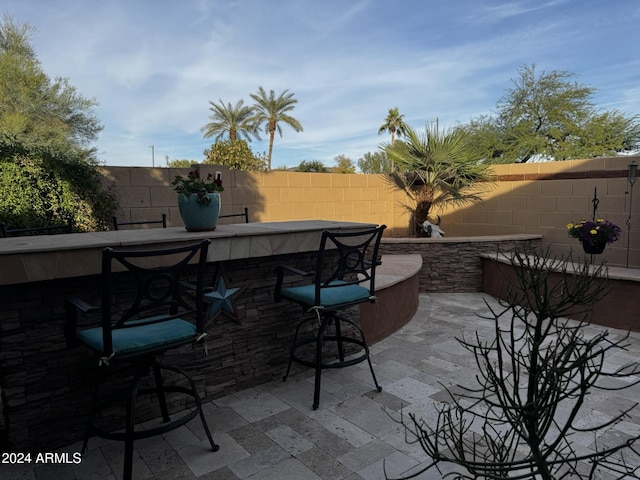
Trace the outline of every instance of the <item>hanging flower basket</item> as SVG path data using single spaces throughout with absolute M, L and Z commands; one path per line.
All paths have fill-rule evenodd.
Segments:
M 583 240 L 581 242 L 585 253 L 590 254 L 602 254 L 606 246 L 606 242 L 603 241 L 599 242 L 595 242 L 591 243 Z
M 615 242 L 621 237 L 621 229 L 616 225 L 608 221 L 602 219 L 598 219 L 594 221 L 588 221 L 582 220 L 575 224 L 570 222 L 567 226 L 569 237 L 579 239 L 586 254 L 600 254 L 604 251 L 606 244 Z

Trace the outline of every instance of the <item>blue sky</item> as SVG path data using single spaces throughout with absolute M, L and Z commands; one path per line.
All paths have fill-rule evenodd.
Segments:
M 153 149 L 156 166 L 165 166 L 165 157 L 200 161 L 213 139 L 203 139 L 201 129 L 210 119 L 209 101 L 252 103 L 249 95 L 261 87 L 279 93 L 288 88 L 299 101 L 292 114 L 304 125 L 301 134 L 283 125 L 283 137 L 275 136 L 272 167 L 295 166 L 303 160 L 320 160 L 328 166 L 335 165 L 334 158 L 342 153 L 355 161 L 390 138 L 377 133 L 390 107 L 397 106 L 409 125 L 420 129 L 437 118 L 442 129 L 495 111 L 496 103 L 512 85 L 521 66 L 535 64 L 537 72 L 559 70 L 575 73 L 577 82 L 598 89 L 593 99 L 599 109 L 617 109 L 629 115 L 640 114 L 640 3 L 636 0 L 545 0 L 513 1 L 483 0 L 203 0 L 4 0 L 0 11 L 19 24 L 28 23 L 37 30 L 31 42 L 48 77 L 66 77 L 79 93 L 100 103 L 95 112 L 105 126 L 96 145 L 100 160 L 108 165 L 151 166 Z M 250 145 L 255 152 L 267 151 L 266 134 Z

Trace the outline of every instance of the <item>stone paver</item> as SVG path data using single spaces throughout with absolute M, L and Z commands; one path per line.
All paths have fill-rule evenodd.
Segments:
M 366 363 L 338 370 L 324 372 L 319 410 L 312 410 L 313 372 L 304 371 L 290 377 L 286 382 L 276 381 L 205 403 L 205 413 L 220 451 L 210 452 L 201 423 L 197 419 L 182 428 L 160 437 L 137 442 L 134 463 L 134 478 L 144 480 L 255 480 L 376 480 L 385 478 L 385 469 L 391 477 L 416 472 L 430 462 L 418 444 L 407 443 L 399 417 L 414 413 L 427 422 L 435 420 L 437 405 L 450 399 L 442 384 L 454 392 L 459 391 L 458 384 L 473 385 L 476 366 L 473 357 L 455 341 L 456 337 L 478 333 L 483 338 L 491 334 L 492 323 L 475 315 L 488 312 L 483 300 L 496 303 L 488 295 L 478 294 L 421 294 L 419 312 L 412 321 L 399 332 L 371 347 L 372 361 L 383 392 L 376 392 Z M 81 464 L 58 466 L 0 466 L 0 478 L 8 480 L 51 480 L 120 479 L 122 464 L 122 444 L 93 438 Z M 596 421 L 604 421 L 635 403 L 640 396 L 640 385 L 621 391 L 594 391 L 587 400 L 588 408 L 579 419 L 580 425 L 587 426 Z M 599 439 L 603 443 L 618 442 L 640 432 L 640 411 L 634 411 Z M 640 334 L 633 333 L 628 339 L 629 349 L 609 355 L 608 361 L 612 368 L 637 360 L 640 355 Z M 575 437 L 575 446 L 584 452 L 593 447 L 593 436 L 584 435 Z M 442 478 L 434 470 L 417 477 L 423 480 Z M 78 452 L 81 445 L 75 444 L 61 451 Z M 599 326 L 586 327 L 588 335 L 599 330 Z M 455 466 L 445 466 L 444 471 L 457 471 Z M 624 333 L 615 331 L 611 337 L 616 338 Z M 567 414 L 560 409 L 559 417 Z

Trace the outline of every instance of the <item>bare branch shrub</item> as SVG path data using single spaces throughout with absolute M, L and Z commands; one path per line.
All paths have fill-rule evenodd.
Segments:
M 607 294 L 610 286 L 604 265 L 577 264 L 569 257 L 554 258 L 548 253 L 527 252 L 509 253 L 509 268 L 501 270 L 509 283 L 505 300 L 499 301 L 499 308 L 489 307 L 494 325 L 494 338 L 458 338 L 459 343 L 474 355 L 478 369 L 475 386 L 464 386 L 455 394 L 447 390 L 452 401 L 439 406 L 436 424 L 429 424 L 413 413 L 400 419 L 408 435 L 408 441 L 418 442 L 432 460 L 425 468 L 407 478 L 416 478 L 426 471 L 439 468 L 445 463 L 457 464 L 466 472 L 445 473 L 442 478 L 465 479 L 607 479 L 638 478 L 640 459 L 640 435 L 617 438 L 607 434 L 613 426 L 628 417 L 636 403 L 608 420 L 584 422 L 583 418 L 589 411 L 589 394 L 596 389 L 615 391 L 637 384 L 640 367 L 637 361 L 618 368 L 607 368 L 605 360 L 610 354 L 628 347 L 628 335 L 616 339 L 605 329 L 595 334 L 585 332 L 593 305 Z M 593 435 L 593 446 L 586 448 L 577 439 L 586 433 Z M 570 314 L 579 321 L 564 318 Z

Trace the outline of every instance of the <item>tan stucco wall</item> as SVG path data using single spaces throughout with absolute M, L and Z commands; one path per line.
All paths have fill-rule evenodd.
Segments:
M 381 175 L 301 173 L 296 172 L 274 171 L 268 173 L 231 171 L 222 166 L 201 166 L 201 175 L 221 171 L 225 190 L 222 194 L 222 214 L 240 213 L 245 206 L 249 209 L 250 221 L 255 222 L 318 219 L 345 221 L 360 221 L 387 225 L 391 236 L 406 236 L 408 218 L 400 204 L 403 199 L 402 193 L 393 190 Z M 116 214 L 124 219 L 135 221 L 160 217 L 162 213 L 168 214 L 168 225 L 182 225 L 177 206 L 176 194 L 170 184 L 176 174 L 186 175 L 189 169 L 152 168 L 140 167 L 101 167 L 107 183 L 115 182 L 122 210 Z M 220 223 L 231 222 L 231 219 L 223 219 Z
M 581 251 L 578 242 L 566 236 L 566 223 L 591 218 L 593 194 L 596 187 L 599 200 L 598 216 L 609 219 L 623 228 L 623 239 L 607 248 L 603 256 L 611 265 L 624 265 L 626 261 L 628 202 L 626 170 L 632 159 L 640 164 L 640 156 L 543 163 L 500 165 L 493 167 L 498 180 L 482 203 L 461 208 L 449 208 L 441 212 L 443 228 L 448 236 L 469 236 L 520 233 L 539 233 L 543 235 L 543 245 L 552 245 L 556 252 L 566 252 L 573 247 L 576 252 Z M 383 175 L 305 173 L 278 171 L 264 173 L 231 171 L 221 166 L 202 166 L 202 173 L 221 171 L 225 189 L 222 195 L 222 213 L 240 213 L 245 206 L 249 209 L 250 221 L 274 221 L 316 219 L 369 222 L 388 225 L 387 236 L 399 237 L 408 236 L 410 218 L 403 206 L 406 198 L 387 183 Z M 128 220 L 141 220 L 160 217 L 161 213 L 167 213 L 169 225 L 181 225 L 175 193 L 169 183 L 177 173 L 185 175 L 189 169 L 130 167 L 102 167 L 106 181 L 116 183 L 122 209 L 118 216 Z M 636 184 L 633 206 L 630 259 L 630 265 L 640 266 L 640 184 Z M 220 223 L 231 222 L 227 218 Z
M 442 227 L 448 236 L 487 235 L 522 233 L 539 233 L 543 235 L 542 247 L 551 246 L 556 253 L 568 253 L 570 249 L 582 256 L 582 250 L 577 240 L 567 237 L 566 223 L 592 218 L 594 191 L 597 187 L 598 207 L 597 217 L 608 219 L 622 228 L 623 235 L 621 240 L 607 247 L 604 254 L 596 260 L 605 259 L 611 265 L 626 265 L 627 229 L 630 195 L 625 193 L 628 189 L 627 172 L 629 163 L 633 160 L 640 164 L 640 156 L 620 157 L 542 163 L 502 165 L 493 168 L 500 180 L 480 204 L 464 208 L 450 208 L 443 212 Z M 630 253 L 630 265 L 640 267 L 640 181 L 635 186 L 632 211 L 632 223 Z

